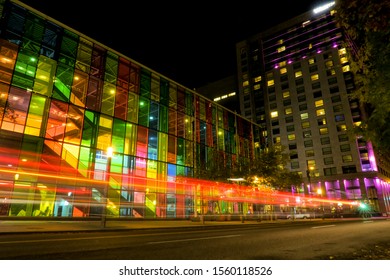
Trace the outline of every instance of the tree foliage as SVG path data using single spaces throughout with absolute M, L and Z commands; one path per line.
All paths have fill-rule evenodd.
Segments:
M 249 169 L 246 175 L 246 179 L 249 184 L 252 183 L 255 177 L 259 180 L 261 184 L 268 185 L 276 189 L 283 190 L 291 190 L 291 186 L 299 186 L 302 182 L 302 176 L 295 172 L 292 172 L 286 168 L 287 165 L 290 160 L 289 153 L 285 152 L 286 148 L 283 146 L 275 145 L 262 150 L 259 156 L 254 159 L 250 164 Z
M 343 28 L 347 39 L 349 52 L 349 59 L 352 73 L 354 74 L 355 90 L 350 93 L 350 97 L 358 100 L 368 114 L 359 127 L 355 128 L 355 133 L 362 136 L 367 140 L 370 140 L 376 148 L 383 153 L 390 153 L 390 16 L 390 1 L 376 0 L 338 0 L 336 3 L 336 19 L 339 26 Z

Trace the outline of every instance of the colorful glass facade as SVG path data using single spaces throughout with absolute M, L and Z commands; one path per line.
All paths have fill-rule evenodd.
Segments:
M 229 170 L 239 160 L 248 160 L 254 156 L 260 131 L 257 126 L 228 110 L 121 54 L 36 11 L 17 1 L 0 0 L 0 136 L 0 195 L 1 203 L 0 216 L 92 217 L 101 215 L 104 195 L 107 191 L 107 214 L 112 217 L 175 218 L 187 218 L 203 207 L 211 207 L 209 201 L 200 201 L 198 186 L 178 182 L 177 178 L 196 177 L 204 170 L 209 170 L 216 164 L 221 164 L 212 156 L 216 153 L 222 156 L 225 165 Z M 219 200 L 221 206 L 231 203 L 230 211 L 242 211 L 247 206 L 234 207 L 234 201 L 226 202 Z M 113 149 L 112 157 L 107 155 L 109 147 Z

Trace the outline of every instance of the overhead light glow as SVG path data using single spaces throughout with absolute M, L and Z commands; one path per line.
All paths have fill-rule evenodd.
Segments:
M 335 5 L 335 2 L 333 1 L 318 7 L 313 10 L 314 13 L 316 14 L 326 10 Z

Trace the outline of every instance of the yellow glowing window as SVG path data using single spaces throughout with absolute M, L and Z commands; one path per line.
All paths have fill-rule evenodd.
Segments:
M 342 71 L 345 72 L 349 72 L 350 70 L 350 66 L 348 65 L 346 65 L 342 67 Z
M 287 65 L 286 61 L 283 61 L 279 63 L 279 67 L 285 67 Z
M 290 92 L 288 91 L 284 92 L 283 93 L 283 98 L 287 98 L 290 97 Z
M 277 52 L 279 53 L 285 51 L 286 49 L 286 47 L 284 46 L 280 46 L 282 47 L 277 48 Z
M 316 114 L 317 116 L 321 116 L 325 115 L 325 109 L 318 109 L 320 110 L 316 110 Z
M 306 112 L 307 113 L 302 113 L 300 116 L 302 121 L 303 120 L 308 119 L 308 113 Z
M 326 127 L 322 128 L 320 128 L 319 133 L 320 131 L 320 135 L 324 135 L 328 134 L 328 128 Z
M 325 63 L 325 64 L 327 68 L 329 68 L 333 67 L 334 64 L 332 60 L 330 60 Z
M 310 43 L 308 47 L 310 49 L 312 49 L 312 44 Z
M 353 155 L 344 155 L 343 154 L 342 159 L 344 163 L 347 162 L 352 162 L 353 161 L 352 156 Z
M 315 101 L 315 107 L 319 107 L 324 105 L 324 103 L 322 99 L 320 100 Z
M 329 74 L 331 75 L 335 75 L 336 73 L 334 69 L 330 69 L 329 72 L 330 70 Z
M 308 121 L 304 121 L 306 122 L 302 122 L 301 125 L 302 128 L 305 129 L 310 127 L 310 122 Z
M 243 87 L 245 87 L 249 86 L 249 81 L 247 80 L 243 82 Z
M 284 67 L 280 69 L 280 74 L 284 74 L 287 73 L 287 68 Z
M 314 64 L 315 63 L 315 59 L 313 58 L 311 58 L 308 60 L 309 64 Z
M 292 114 L 293 111 L 291 107 L 285 109 L 285 114 L 287 115 Z
M 281 139 L 280 136 L 274 137 L 274 140 L 273 140 L 275 144 L 277 144 L 281 143 Z
M 283 44 L 284 42 L 283 38 L 282 40 L 281 38 L 279 41 L 278 39 L 278 44 Z
M 346 53 L 346 48 L 343 48 L 339 49 L 339 56 L 345 55 Z
M 253 87 L 254 90 L 259 90 L 261 88 L 261 84 L 255 84 Z
M 274 84 L 274 80 L 269 80 L 267 83 L 268 86 L 273 86 Z
M 288 136 L 287 136 L 289 141 L 294 140 L 296 139 L 296 135 L 294 134 L 288 134 Z
M 311 80 L 314 81 L 319 79 L 319 75 L 317 74 L 313 74 L 315 75 L 311 75 Z
M 256 83 L 261 81 L 262 79 L 262 77 L 260 76 L 258 76 L 254 78 L 254 82 Z
M 340 63 L 343 64 L 349 63 L 348 62 L 348 61 L 347 57 L 341 57 L 340 59 Z
M 296 71 L 295 74 L 296 79 L 297 78 L 302 76 L 302 71 Z
M 278 111 L 272 111 L 270 115 L 271 115 L 271 118 L 277 118 L 278 116 Z

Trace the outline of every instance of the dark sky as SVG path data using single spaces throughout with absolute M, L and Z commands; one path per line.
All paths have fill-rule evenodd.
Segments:
M 235 49 L 236 43 L 250 36 L 267 29 L 275 25 L 312 9 L 320 3 L 330 2 L 326 0 L 280 0 L 266 1 L 262 0 L 218 1 L 195 1 L 191 0 L 179 1 L 111 0 L 107 1 L 71 0 L 58 1 L 48 0 L 21 0 L 26 4 L 90 37 L 177 82 L 189 88 L 195 88 L 235 73 L 236 64 Z

